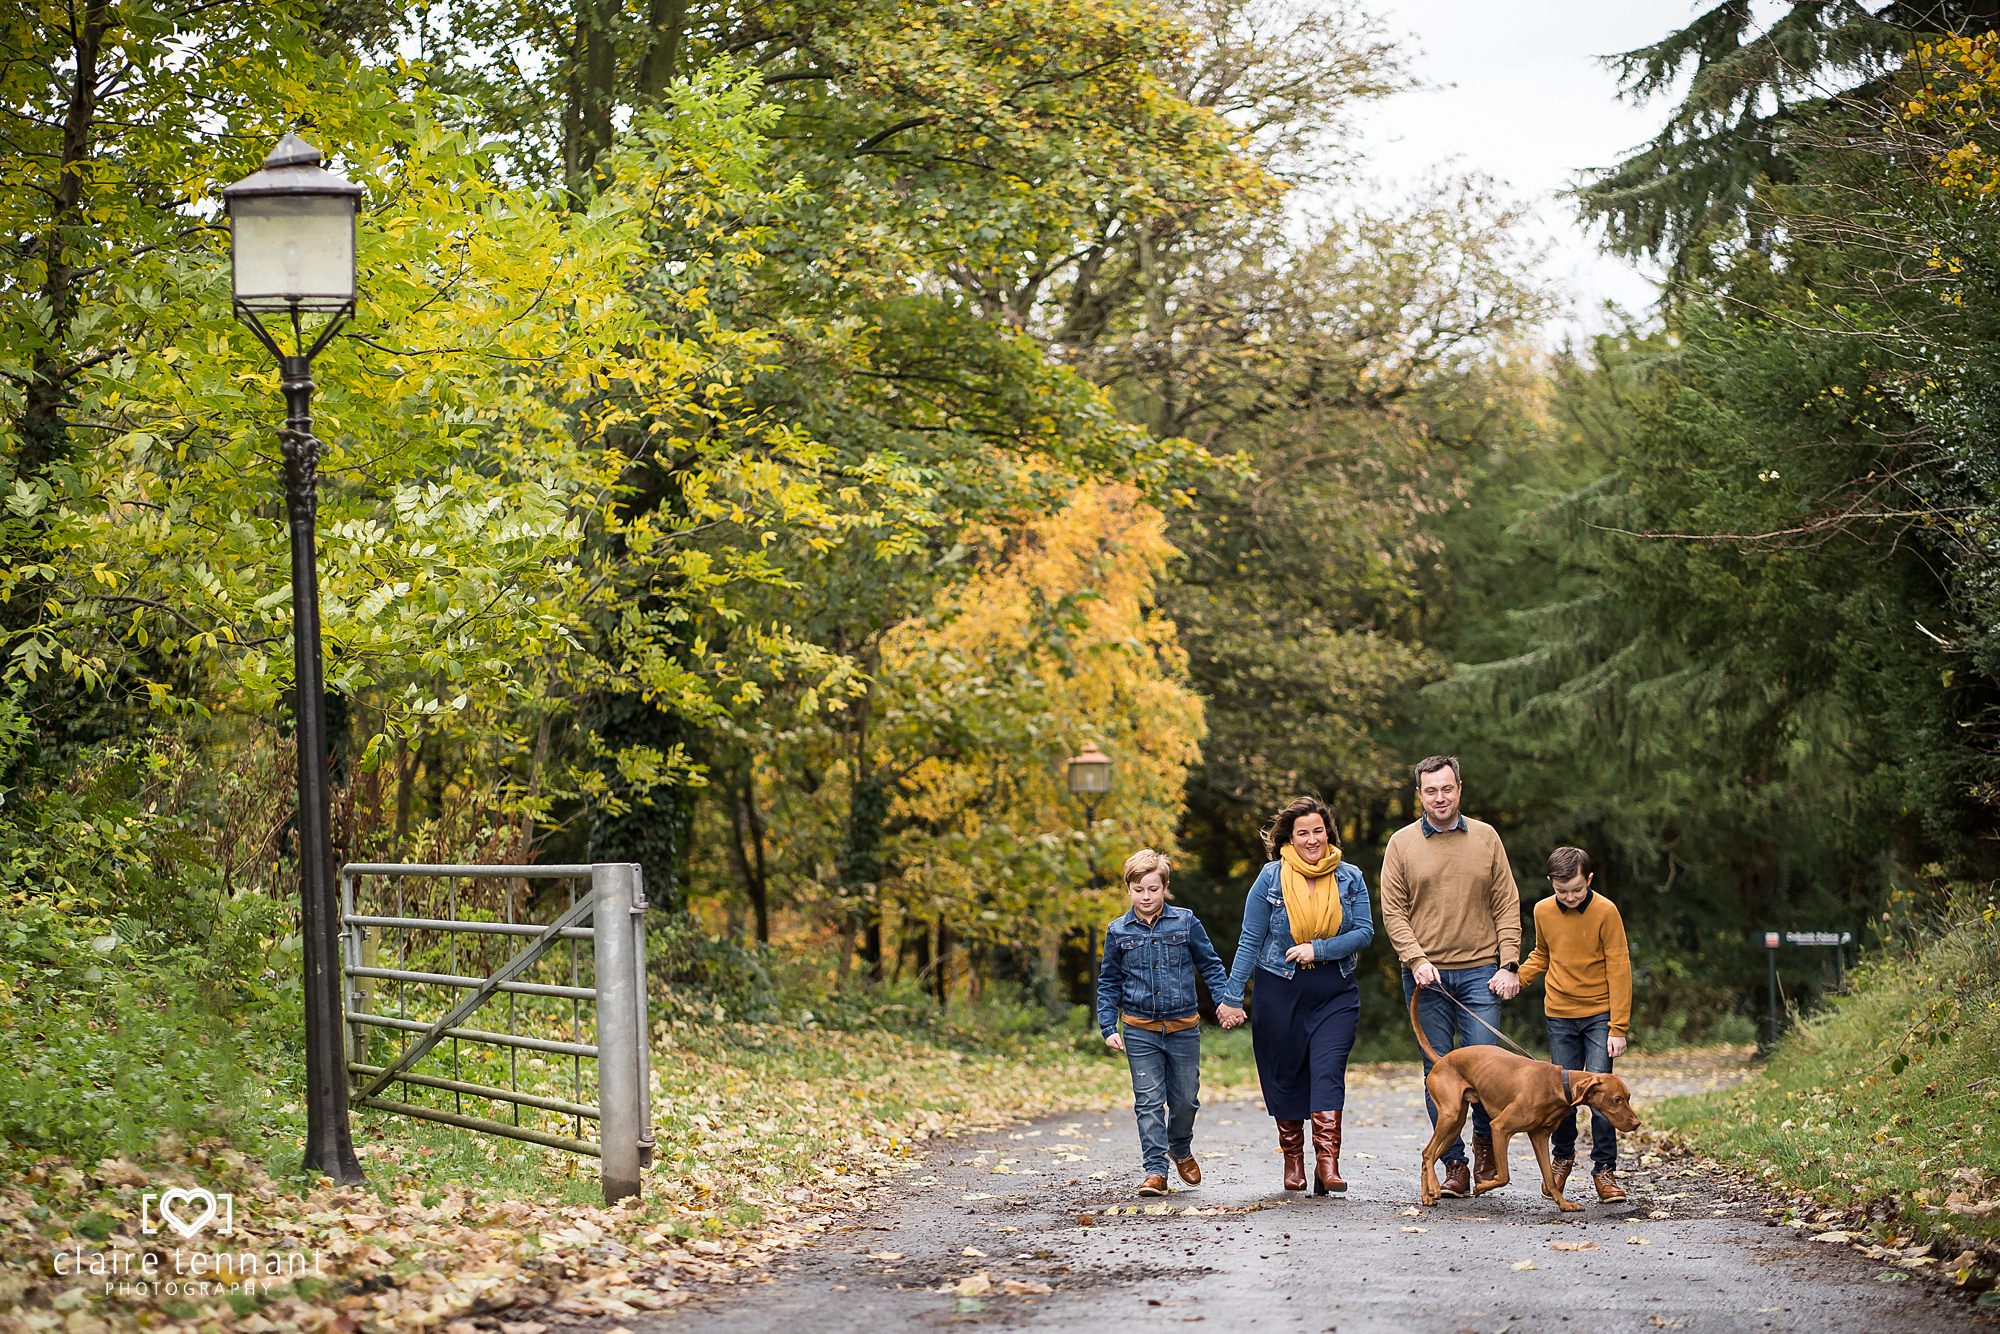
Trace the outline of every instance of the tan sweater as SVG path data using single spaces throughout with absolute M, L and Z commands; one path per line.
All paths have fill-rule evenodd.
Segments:
M 1427 962 L 1441 969 L 1519 962 L 1521 933 L 1519 894 L 1502 841 L 1492 825 L 1466 817 L 1464 831 L 1441 831 L 1426 838 L 1419 820 L 1393 833 L 1386 848 L 1380 884 L 1384 927 L 1391 943 L 1406 968 Z
M 1564 912 L 1552 894 L 1535 905 L 1536 946 L 1519 973 L 1524 986 L 1547 973 L 1544 1012 L 1552 1017 L 1581 1018 L 1609 1012 L 1609 1033 L 1627 1036 L 1631 1014 L 1632 978 L 1627 939 L 1620 912 L 1609 900 L 1594 892 L 1582 910 Z

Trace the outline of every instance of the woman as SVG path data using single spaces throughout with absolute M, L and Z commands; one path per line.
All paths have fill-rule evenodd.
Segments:
M 1251 1022 L 1255 1057 L 1266 1107 L 1277 1123 L 1285 1190 L 1306 1189 L 1303 1155 L 1304 1120 L 1312 1119 L 1316 1194 L 1346 1191 L 1338 1166 L 1347 1061 L 1355 1036 L 1359 1005 L 1353 974 L 1357 953 L 1373 940 L 1372 912 L 1364 877 L 1331 842 L 1331 814 L 1317 798 L 1299 797 L 1282 809 L 1262 833 L 1268 861 L 1253 884 L 1246 899 L 1241 933 L 1218 1016 L 1230 1028 L 1245 1020 L 1244 992 L 1254 966 L 1258 971 L 1257 1008 Z

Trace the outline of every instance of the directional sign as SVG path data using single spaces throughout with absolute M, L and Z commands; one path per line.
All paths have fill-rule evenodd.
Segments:
M 1782 946 L 1808 946 L 1829 947 L 1842 946 L 1854 943 L 1855 936 L 1849 931 L 1764 931 L 1752 934 L 1752 943 L 1768 949 L 1776 949 Z

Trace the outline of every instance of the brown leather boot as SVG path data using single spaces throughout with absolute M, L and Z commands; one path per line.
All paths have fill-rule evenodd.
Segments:
M 1315 1154 L 1314 1194 L 1345 1193 L 1348 1184 L 1340 1177 L 1338 1161 L 1342 1137 L 1342 1111 L 1336 1110 L 1312 1113 L 1312 1137 Z
M 1602 1169 L 1593 1173 L 1593 1180 L 1598 1198 L 1602 1202 L 1621 1202 L 1627 1200 L 1627 1194 L 1617 1181 L 1613 1169 Z
M 1568 1180 L 1575 1166 L 1575 1156 L 1552 1156 L 1551 1161 L 1551 1171 L 1554 1189 L 1553 1197 L 1545 1187 L 1543 1194 L 1551 1198 L 1563 1195 Z
M 1474 1134 L 1471 1141 L 1472 1153 L 1471 1175 L 1473 1183 L 1478 1184 L 1494 1180 L 1497 1175 L 1497 1167 L 1491 1135 Z
M 1203 1177 L 1198 1163 L 1191 1152 L 1186 1158 L 1172 1160 L 1179 1176 L 1189 1186 L 1199 1185 Z
M 1292 1191 L 1306 1190 L 1307 1182 L 1304 1164 L 1304 1120 L 1288 1120 L 1280 1118 L 1276 1120 L 1279 1144 L 1283 1161 L 1283 1188 Z
M 1439 1191 L 1442 1196 L 1452 1198 L 1467 1198 L 1471 1192 L 1471 1184 L 1469 1168 L 1464 1158 L 1447 1161 L 1444 1165 L 1444 1177 Z
M 1138 1189 L 1138 1194 L 1146 1196 L 1159 1196 L 1168 1194 L 1169 1190 L 1166 1177 L 1161 1174 L 1149 1174 L 1143 1180 Z

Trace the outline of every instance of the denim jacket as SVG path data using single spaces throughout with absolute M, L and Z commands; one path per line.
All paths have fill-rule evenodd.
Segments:
M 1242 928 L 1226 988 L 1218 996 L 1218 1003 L 1241 1007 L 1253 966 L 1289 979 L 1296 974 L 1297 966 L 1285 958 L 1286 951 L 1295 943 L 1290 932 L 1280 879 L 1281 861 L 1266 863 L 1247 895 Z M 1342 913 L 1341 930 L 1334 936 L 1313 941 L 1315 962 L 1321 964 L 1337 961 L 1343 977 L 1354 973 L 1357 953 L 1373 941 L 1374 933 L 1371 904 L 1363 873 L 1352 862 L 1343 861 L 1335 873 Z
M 1120 1012 L 1148 1020 L 1181 1018 L 1197 1012 L 1196 973 L 1198 968 L 1213 994 L 1219 996 L 1228 979 L 1221 960 L 1201 922 L 1192 911 L 1168 904 L 1150 928 L 1129 911 L 1107 926 L 1097 988 L 1097 1017 L 1102 1035 L 1115 1033 Z

